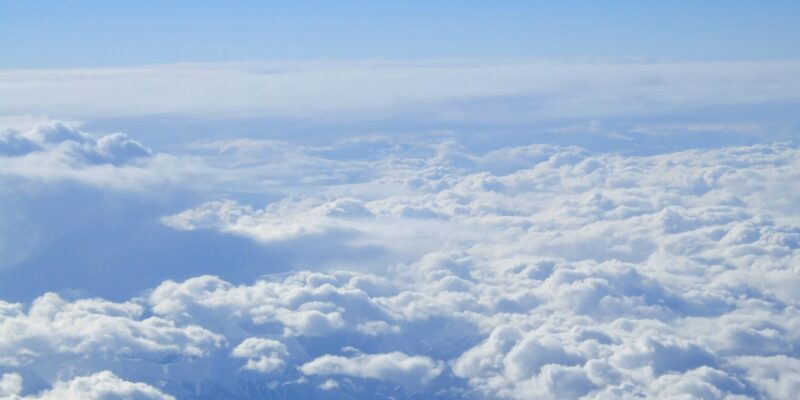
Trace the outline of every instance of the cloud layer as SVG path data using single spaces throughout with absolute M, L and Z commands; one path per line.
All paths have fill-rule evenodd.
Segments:
M 0 72 L 0 80 L 7 82 L 0 90 L 0 108 L 10 114 L 32 113 L 85 119 L 174 114 L 210 116 L 254 116 L 295 119 L 338 120 L 415 118 L 441 122 L 498 123 L 530 122 L 535 120 L 572 117 L 591 118 L 658 114 L 709 107 L 798 102 L 798 62 L 698 62 L 692 63 L 624 61 L 445 60 L 395 61 L 360 61 L 184 64 L 108 69 L 40 70 L 9 70 Z
M 691 150 L 643 156 L 591 151 L 581 147 L 532 144 L 477 151 L 454 139 L 412 143 L 383 138 L 359 138 L 320 147 L 250 139 L 193 143 L 183 154 L 158 153 L 121 134 L 89 135 L 76 126 L 48 123 L 43 126 L 5 131 L 0 138 L 2 178 L 38 184 L 67 181 L 93 187 L 114 179 L 109 192 L 158 187 L 161 177 L 182 188 L 204 191 L 201 199 L 155 218 L 163 227 L 185 235 L 205 233 L 251 242 L 266 249 L 293 248 L 305 253 L 325 252 L 331 260 L 305 258 L 305 267 L 275 274 L 269 258 L 260 272 L 244 279 L 225 278 L 224 273 L 165 280 L 129 298 L 115 301 L 68 292 L 42 294 L 30 302 L 0 301 L 0 395 L 10 399 L 89 398 L 326 398 L 388 396 L 403 398 L 613 399 L 618 398 L 791 398 L 800 384 L 800 221 L 795 213 L 800 200 L 800 149 L 787 143 Z M 188 172 L 187 165 L 197 165 L 205 183 L 198 186 Z

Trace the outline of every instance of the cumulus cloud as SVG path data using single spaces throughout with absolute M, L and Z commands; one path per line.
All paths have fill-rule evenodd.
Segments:
M 183 234 L 202 230 L 271 248 L 295 245 L 310 253 L 328 245 L 332 254 L 348 255 L 355 245 L 376 250 L 383 258 L 341 257 L 335 268 L 325 264 L 269 275 L 272 259 L 263 259 L 264 269 L 247 278 L 200 274 L 161 281 L 133 298 L 117 301 L 49 293 L 29 302 L 0 302 L 0 388 L 6 397 L 89 388 L 91 379 L 146 396 L 258 398 L 268 393 L 289 397 L 341 398 L 381 394 L 394 397 L 606 399 L 621 398 L 791 398 L 798 386 L 800 220 L 797 215 L 800 150 L 792 144 L 768 144 L 640 155 L 599 152 L 578 147 L 535 144 L 478 151 L 451 140 L 392 145 L 381 142 L 338 144 L 328 148 L 248 141 L 201 143 L 197 159 L 221 189 L 162 217 L 163 225 Z M 136 168 L 159 155 L 118 135 L 98 139 L 68 125 L 8 135 L 4 163 L 47 152 L 69 171 L 105 166 L 117 169 Z M 305 172 L 318 162 L 325 173 L 302 183 L 286 165 L 292 159 Z M 345 158 L 347 146 L 376 146 L 381 149 Z
M 308 215 L 292 215 L 293 219 L 287 218 L 292 211 L 283 209 L 280 204 L 265 210 L 255 210 L 251 207 L 239 204 L 232 201 L 222 201 L 206 203 L 195 209 L 188 210 L 181 213 L 163 218 L 165 224 L 174 228 L 184 230 L 207 229 L 217 229 L 224 232 L 254 238 L 260 241 L 268 242 L 293 239 L 306 236 L 323 234 L 336 226 L 326 226 L 323 215 L 312 212 Z
M 39 124 L 26 131 L 19 131 L 11 129 L 3 131 L 0 137 L 0 155 L 18 157 L 50 150 L 51 154 L 45 157 L 63 160 L 67 165 L 84 164 L 100 164 L 104 163 L 121 164 L 136 158 L 150 156 L 153 152 L 137 141 L 131 139 L 122 133 L 114 133 L 96 138 L 78 129 L 78 127 L 57 121 Z
M 0 398 L 11 400 L 109 400 L 118 399 L 141 400 L 174 400 L 175 397 L 164 394 L 155 387 L 142 383 L 125 381 L 107 370 L 92 375 L 83 377 L 77 377 L 68 381 L 57 381 L 51 389 L 35 395 L 21 397 L 17 396 L 21 388 L 21 377 L 9 375 L 9 379 L 13 378 L 17 380 L 16 392 L 8 393 L 7 397 Z M 7 375 L 3 375 L 4 383 Z
M 19 394 L 22 390 L 22 378 L 17 374 L 12 373 L 3 374 L 0 378 L 0 398 L 9 398 L 13 395 Z
M 179 181 L 182 176 L 190 175 L 191 160 L 177 158 L 169 155 L 157 153 L 123 133 L 91 134 L 81 130 L 81 123 L 44 119 L 36 119 L 21 123 L 0 120 L 0 138 L 0 179 L 21 178 L 46 183 L 57 181 L 68 181 L 118 189 L 134 190 L 160 183 Z
M 299 367 L 304 374 L 325 376 L 332 375 L 340 375 L 385 380 L 412 387 L 423 387 L 442 372 L 441 366 L 432 359 L 422 356 L 411 356 L 398 352 L 382 354 L 359 355 L 352 357 L 346 357 L 326 355 L 311 361 Z
M 745 369 L 747 378 L 763 393 L 767 396 L 777 399 L 788 399 L 796 395 L 798 389 L 800 389 L 800 358 L 783 355 L 769 357 L 745 356 L 734 360 L 734 364 Z
M 220 344 L 223 338 L 199 326 L 177 326 L 173 321 L 152 317 L 145 317 L 143 306 L 134 302 L 116 303 L 98 299 L 84 299 L 71 302 L 64 300 L 55 294 L 51 293 L 36 299 L 26 312 L 23 304 L 0 302 L 0 332 L 3 338 L 0 342 L 0 366 L 17 367 L 35 365 L 56 365 L 63 360 L 115 357 L 146 358 L 155 361 L 174 356 L 201 357 Z
M 234 348 L 231 354 L 233 357 L 248 359 L 243 368 L 264 373 L 268 373 L 283 367 L 284 363 L 282 357 L 288 356 L 288 350 L 284 345 L 277 341 L 268 339 L 256 338 L 248 338 Z
M 478 392 L 512 398 L 578 398 L 583 396 L 609 398 L 645 393 L 653 397 L 688 396 L 757 396 L 791 383 L 791 377 L 765 379 L 758 383 L 731 365 L 742 357 L 793 357 L 796 340 L 794 309 L 782 305 L 796 304 L 798 283 L 795 268 L 800 234 L 791 211 L 766 205 L 761 189 L 797 178 L 798 152 L 793 146 L 778 144 L 644 156 L 596 154 L 575 147 L 539 146 L 474 154 L 449 145 L 435 147 L 435 153 L 409 170 L 387 171 L 378 179 L 349 186 L 347 204 L 357 204 L 359 212 L 330 215 L 319 210 L 338 209 L 339 200 L 315 198 L 268 206 L 265 210 L 281 210 L 281 219 L 288 222 L 309 215 L 325 215 L 327 224 L 369 233 L 374 245 L 390 248 L 396 243 L 381 238 L 403 238 L 402 225 L 435 248 L 455 250 L 423 250 L 414 263 L 401 262 L 384 270 L 392 277 L 387 281 L 364 273 L 301 274 L 261 286 L 293 287 L 291 294 L 249 295 L 258 285 L 202 291 L 174 306 L 166 288 L 190 283 L 169 283 L 150 298 L 155 310 L 204 308 L 234 310 L 254 323 L 279 322 L 285 335 L 326 336 L 345 331 L 375 336 L 389 342 L 393 336 L 414 337 L 420 344 L 409 349 L 421 354 L 440 354 L 452 362 L 452 373 Z M 231 223 L 218 224 L 221 213 L 214 203 L 212 228 L 225 232 L 247 220 L 253 230 L 273 228 L 264 212 L 228 202 L 238 213 Z M 354 357 L 327 355 L 303 364 L 303 372 L 365 376 L 352 368 Z M 440 324 L 450 327 L 432 338 L 416 336 L 413 329 Z M 371 187 L 395 181 L 405 189 L 377 197 Z M 209 209 L 205 205 L 178 216 L 186 224 L 204 224 L 196 211 Z M 776 197 L 792 204 L 799 198 L 789 187 Z M 465 345 L 437 353 L 439 343 L 460 341 Z M 233 233 L 263 241 L 261 234 L 237 230 Z M 260 308 L 233 299 L 257 300 Z M 318 324 L 297 323 L 313 316 Z M 463 335 L 465 325 L 477 335 Z

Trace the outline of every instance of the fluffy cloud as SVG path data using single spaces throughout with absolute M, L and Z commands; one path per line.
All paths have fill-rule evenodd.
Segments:
M 271 296 L 245 294 L 264 284 L 201 293 L 177 308 L 207 307 L 232 309 L 256 323 L 279 322 L 285 335 L 328 335 L 344 331 L 367 333 L 366 327 L 382 327 L 378 334 L 385 341 L 394 336 L 412 338 L 420 344 L 404 350 L 431 355 L 441 343 L 463 341 L 464 345 L 442 354 L 453 361 L 452 372 L 478 392 L 513 398 L 577 398 L 582 396 L 609 398 L 645 393 L 655 397 L 686 396 L 755 396 L 791 386 L 791 377 L 756 382 L 731 365 L 742 357 L 792 356 L 798 339 L 794 332 L 799 280 L 796 273 L 800 235 L 792 210 L 765 204 L 795 203 L 800 198 L 787 182 L 798 178 L 800 154 L 794 147 L 778 144 L 636 157 L 593 153 L 577 148 L 540 146 L 496 150 L 486 154 L 472 154 L 452 144 L 437 145 L 430 157 L 405 161 L 406 168 L 386 170 L 376 179 L 348 185 L 346 204 L 359 212 L 327 213 L 320 210 L 339 210 L 344 200 L 309 196 L 302 200 L 288 199 L 259 211 L 236 203 L 211 203 L 167 219 L 190 228 L 201 226 L 264 241 L 264 231 L 280 232 L 281 225 L 306 220 L 305 226 L 343 227 L 360 233 L 351 239 L 392 250 L 408 234 L 429 245 L 405 250 L 417 262 L 399 262 L 385 270 L 391 278 L 378 286 L 355 284 L 355 280 L 382 281 L 365 273 L 300 274 L 273 285 L 293 289 L 287 295 L 275 288 Z M 353 358 L 332 355 L 304 364 L 303 371 L 347 371 Z M 428 339 L 413 333 L 417 327 L 433 330 L 433 323 L 451 327 Z M 155 309 L 173 307 L 170 299 L 151 297 Z M 395 189 L 376 196 L 375 188 L 393 181 Z M 479 334 L 470 337 L 458 330 L 465 326 Z M 232 299 L 257 300 L 261 307 Z M 766 201 L 765 190 L 777 197 Z M 312 318 L 318 323 L 298 323 Z
M 128 382 L 108 371 L 104 371 L 88 376 L 75 378 L 68 381 L 59 381 L 54 384 L 52 389 L 43 392 L 36 395 L 21 397 L 17 395 L 21 390 L 21 378 L 17 375 L 4 375 L 1 382 L 12 381 L 16 384 L 13 392 L 9 392 L 1 399 L 16 400 L 110 400 L 119 399 L 142 400 L 174 400 L 175 398 L 165 394 L 154 387 L 143 383 Z M 0 395 L 5 394 L 0 391 Z
M 796 395 L 798 389 L 800 389 L 800 358 L 783 355 L 778 355 L 770 357 L 746 356 L 740 358 L 734 359 L 733 363 L 746 371 L 747 377 L 758 388 L 767 396 L 777 399 L 788 399 Z
M 233 349 L 231 356 L 238 358 L 246 358 L 247 361 L 243 368 L 264 373 L 268 373 L 283 367 L 284 363 L 282 357 L 289 355 L 286 346 L 277 341 L 273 340 L 257 338 L 248 338 Z
M 121 133 L 115 133 L 96 138 L 80 130 L 76 127 L 57 121 L 39 124 L 27 131 L 5 130 L 0 137 L 0 154 L 9 157 L 20 157 L 28 155 L 39 155 L 40 157 L 61 160 L 67 166 L 73 166 L 83 164 L 100 164 L 105 163 L 118 165 L 137 158 L 151 156 L 152 152 L 141 144 Z
M 27 311 L 19 304 L 0 302 L 0 333 L 3 338 L 0 342 L 0 366 L 33 368 L 46 375 L 56 373 L 61 363 L 76 363 L 80 360 L 115 358 L 149 359 L 155 362 L 172 357 L 202 357 L 221 344 L 223 338 L 199 326 L 177 326 L 173 321 L 154 317 L 145 317 L 142 305 L 133 302 L 115 303 L 97 299 L 85 299 L 69 302 L 51 293 L 36 299 Z
M 233 278 L 208 274 L 164 280 L 133 298 L 117 302 L 48 293 L 29 303 L 0 302 L 0 388 L 6 396 L 22 396 L 22 380 L 40 394 L 86 386 L 91 378 L 152 396 L 162 392 L 181 398 L 212 396 L 247 399 L 266 396 L 333 398 L 382 394 L 395 397 L 604 399 L 623 398 L 790 398 L 798 386 L 800 327 L 800 229 L 795 207 L 800 203 L 800 150 L 789 144 L 770 144 L 642 155 L 595 152 L 574 146 L 529 145 L 478 152 L 453 140 L 412 143 L 361 141 L 319 147 L 249 140 L 196 143 L 191 157 L 219 188 L 188 207 L 162 216 L 162 225 L 182 233 L 202 230 L 253 242 L 267 249 L 296 246 L 303 252 L 330 251 L 339 264 L 309 264 L 306 268 L 275 274 L 268 258 L 254 276 Z M 70 174 L 94 168 L 158 170 L 150 162 L 160 156 L 118 135 L 94 139 L 67 125 L 6 135 L 4 163 L 48 153 Z M 352 257 L 352 248 L 370 249 L 381 257 Z M 140 384 L 124 383 L 106 370 Z
M 352 357 L 346 357 L 326 355 L 302 365 L 300 369 L 304 374 L 325 376 L 332 375 L 338 375 L 385 380 L 412 387 L 418 387 L 425 386 L 442 372 L 441 366 L 435 361 L 423 356 L 411 356 L 398 352 L 382 354 L 359 355 Z
M 182 282 L 164 282 L 148 298 L 154 312 L 171 319 L 208 322 L 209 317 L 224 325 L 229 321 L 246 321 L 257 324 L 279 323 L 284 336 L 322 336 L 358 323 L 383 320 L 388 317 L 385 310 L 372 300 L 365 291 L 355 286 L 366 280 L 379 279 L 370 277 L 363 278 L 351 273 L 324 274 L 316 273 L 296 273 L 284 281 L 260 281 L 251 286 L 234 286 L 217 278 L 208 276 L 195 278 Z
M 293 215 L 290 219 L 286 214 L 293 211 L 282 209 L 281 204 L 268 209 L 255 211 L 252 207 L 246 206 L 230 201 L 206 203 L 197 208 L 164 218 L 162 222 L 171 227 L 183 230 L 208 229 L 217 229 L 224 232 L 254 238 L 265 242 L 295 239 L 300 237 L 307 236 L 321 235 L 337 227 L 332 224 L 327 224 L 324 220 L 326 213 L 340 212 L 341 208 L 336 205 L 325 205 L 326 209 L 322 210 L 311 210 L 307 213 Z
M 22 378 L 17 374 L 9 373 L 7 374 L 3 374 L 0 378 L 0 398 L 10 397 L 19 393 L 22 391 Z
M 168 155 L 155 153 L 146 146 L 122 133 L 92 135 L 80 129 L 80 124 L 45 119 L 30 121 L 24 124 L 8 124 L 0 126 L 0 179 L 21 178 L 36 180 L 41 182 L 68 181 L 119 189 L 138 189 L 143 186 L 180 180 L 181 176 L 190 174 L 187 164 L 191 164 L 190 160 L 180 160 Z

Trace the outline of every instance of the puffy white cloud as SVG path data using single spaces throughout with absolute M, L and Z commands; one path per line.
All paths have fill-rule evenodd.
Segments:
M 654 377 L 670 371 L 681 372 L 703 366 L 713 366 L 716 362 L 712 354 L 695 344 L 689 343 L 663 343 L 650 337 L 642 337 L 629 347 L 621 349 L 612 356 L 611 361 L 620 368 L 633 369 L 650 368 Z
M 210 324 L 223 331 L 234 328 L 229 325 L 244 321 L 257 324 L 279 323 L 285 336 L 322 336 L 344 329 L 355 329 L 363 323 L 386 320 L 391 316 L 363 290 L 352 286 L 362 283 L 365 279 L 353 273 L 324 274 L 320 273 L 297 273 L 281 281 L 260 281 L 251 286 L 234 286 L 217 278 L 208 276 L 189 279 L 184 282 L 165 282 L 153 291 L 149 298 L 153 311 L 168 318 Z
M 62 376 L 81 376 L 107 370 L 179 397 L 221 394 L 229 398 L 256 398 L 266 390 L 283 391 L 286 397 L 364 395 L 518 398 L 790 398 L 797 390 L 797 358 L 800 341 L 800 229 L 795 207 L 800 203 L 800 150 L 789 144 L 756 145 L 640 156 L 594 152 L 576 147 L 531 145 L 477 152 L 454 141 L 415 142 L 398 157 L 391 146 L 354 158 L 325 156 L 340 149 L 248 140 L 197 143 L 194 157 L 219 189 L 182 211 L 161 218 L 165 226 L 182 231 L 205 230 L 252 240 L 267 249 L 296 246 L 308 254 L 328 246 L 339 264 L 312 263 L 302 270 L 244 278 L 200 274 L 163 281 L 134 299 L 118 302 L 46 294 L 29 304 L 0 302 L 0 363 L 4 374 L 2 391 L 21 397 L 17 376 L 38 385 L 35 390 L 67 390 Z M 53 130 L 37 129 L 7 137 L 5 161 L 48 153 L 70 172 L 103 166 L 116 170 L 156 168 L 138 163 L 160 157 L 119 136 L 95 139 L 65 125 Z M 357 246 L 374 250 L 381 258 L 348 257 Z M 255 207 L 252 193 L 271 200 Z M 257 274 L 273 272 L 269 258 Z
M 0 133 L 0 155 L 12 158 L 27 156 L 43 161 L 48 160 L 59 162 L 64 166 L 73 166 L 108 163 L 118 165 L 142 157 L 148 157 L 152 155 L 152 151 L 137 141 L 131 139 L 122 133 L 113 133 L 96 138 L 91 135 L 80 130 L 76 124 L 70 125 L 57 120 L 37 125 L 26 131 L 19 131 L 12 129 L 6 129 Z
M 791 377 L 753 379 L 769 374 L 755 369 L 746 377 L 730 365 L 736 359 L 792 354 L 797 344 L 795 310 L 798 281 L 795 268 L 800 240 L 791 210 L 766 207 L 760 189 L 742 189 L 760 180 L 762 188 L 797 178 L 798 150 L 786 145 L 755 146 L 638 157 L 592 153 L 576 148 L 541 146 L 499 150 L 478 156 L 458 146 L 442 145 L 427 158 L 405 161 L 405 169 L 373 167 L 378 178 L 349 185 L 346 196 L 338 197 L 335 184 L 328 194 L 287 199 L 258 210 L 232 202 L 210 203 L 166 219 L 189 228 L 208 227 L 266 242 L 264 235 L 303 220 L 305 228 L 346 229 L 360 233 L 350 239 L 393 250 L 410 235 L 428 246 L 406 246 L 406 260 L 382 270 L 388 280 L 366 273 L 300 273 L 250 286 L 233 286 L 212 278 L 164 283 L 149 298 L 154 311 L 165 317 L 190 316 L 187 322 L 215 314 L 231 323 L 278 324 L 275 333 L 288 337 L 333 337 L 344 332 L 372 337 L 380 343 L 395 343 L 398 337 L 419 343 L 402 350 L 452 361 L 452 373 L 467 382 L 471 390 L 494 396 L 513 398 L 614 398 L 644 394 L 654 397 L 757 396 L 761 393 L 784 393 Z M 303 373 L 371 377 L 355 367 L 364 355 L 349 357 L 327 354 L 301 364 Z M 777 196 L 790 204 L 800 198 L 789 189 Z M 428 338 L 416 331 L 420 329 L 439 333 Z M 390 181 L 395 189 L 376 192 Z M 450 349 L 444 343 L 463 343 Z
M 21 304 L 0 302 L 0 365 L 11 366 L 22 366 L 41 363 L 57 363 L 59 359 L 85 359 L 91 357 L 102 358 L 112 356 L 147 358 L 156 360 L 169 356 L 199 357 L 206 354 L 223 340 L 221 336 L 195 325 L 179 326 L 170 320 L 144 316 L 145 309 L 142 305 L 134 302 L 115 303 L 98 299 L 84 299 L 71 302 L 51 293 L 36 299 L 26 312 Z
M 708 367 L 701 367 L 682 374 L 670 374 L 661 376 L 650 385 L 648 396 L 655 399 L 677 399 L 681 398 L 692 399 L 724 399 L 747 398 L 743 393 L 747 393 L 747 385 L 739 379 L 724 372 Z
M 0 125 L 0 179 L 21 178 L 44 183 L 59 181 L 70 181 L 96 186 L 127 190 L 134 190 L 162 183 L 175 182 L 193 174 L 192 169 L 201 169 L 192 160 L 155 152 L 123 133 L 91 134 L 81 130 L 80 123 L 43 119 L 23 124 L 24 130 L 17 129 L 16 124 Z
M 332 390 L 338 388 L 339 386 L 338 382 L 332 379 L 329 379 L 319 385 L 320 388 L 324 390 Z
M 18 374 L 12 373 L 5 373 L 0 378 L 0 398 L 10 397 L 19 394 L 22 390 L 22 378 Z
M 737 358 L 733 360 L 733 363 L 746 371 L 747 377 L 760 391 L 765 396 L 777 399 L 788 399 L 794 397 L 800 389 L 800 358 L 783 355 L 777 355 L 769 357 L 747 356 Z
M 268 210 L 255 210 L 248 206 L 244 206 L 232 201 L 206 203 L 197 208 L 164 218 L 163 222 L 167 225 L 177 229 L 188 230 L 207 228 L 213 228 L 228 233 L 251 237 L 264 242 L 287 240 L 309 235 L 320 235 L 333 228 L 331 223 L 329 227 L 325 227 L 324 215 L 314 214 L 285 216 L 286 211 L 279 207 L 272 207 Z M 335 209 L 336 205 L 331 205 L 325 208 Z
M 268 339 L 258 338 L 247 338 L 232 350 L 231 356 L 238 358 L 246 358 L 247 361 L 243 368 L 264 373 L 268 373 L 284 367 L 283 357 L 288 356 L 288 351 L 285 345 L 277 341 Z
M 568 365 L 575 365 L 582 364 L 583 360 L 578 354 L 573 354 L 566 351 L 560 346 L 556 339 L 546 337 L 541 339 L 533 338 L 526 338 L 518 343 L 508 352 L 503 361 L 505 373 L 512 379 L 522 380 L 539 373 L 542 367 L 549 364 Z
M 54 384 L 52 389 L 43 392 L 36 395 L 20 397 L 15 395 L 20 391 L 11 394 L 7 399 L 12 400 L 114 400 L 118 399 L 141 400 L 173 400 L 176 398 L 163 393 L 153 386 L 143 383 L 125 381 L 107 370 L 89 376 L 77 377 L 68 381 L 59 381 Z
M 410 356 L 400 352 L 393 352 L 384 354 L 362 354 L 352 357 L 326 355 L 313 360 L 299 367 L 304 374 L 325 376 L 338 375 L 384 380 L 415 388 L 423 387 L 442 372 L 442 365 L 426 356 Z
M 523 398 L 560 399 L 577 399 L 581 398 L 595 388 L 594 384 L 587 376 L 586 372 L 580 367 L 570 367 L 557 364 L 549 364 L 542 367 L 541 371 L 535 378 L 525 381 L 520 382 L 513 393 L 514 397 Z

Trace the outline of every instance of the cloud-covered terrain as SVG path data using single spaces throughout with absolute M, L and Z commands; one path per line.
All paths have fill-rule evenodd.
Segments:
M 0 198 L 4 220 L 0 226 L 0 279 L 31 279 L 46 274 L 63 280 L 36 293 L 20 292 L 0 302 L 0 399 L 129 399 L 396 398 L 616 399 L 620 398 L 791 399 L 800 391 L 800 190 L 800 149 L 792 142 L 701 148 L 644 155 L 538 143 L 475 149 L 456 136 L 419 141 L 388 136 L 354 137 L 313 144 L 249 138 L 202 140 L 159 151 L 121 133 L 87 132 L 80 124 L 43 119 L 8 125 L 0 134 Z M 41 258 L 48 251 L 89 268 L 96 286 L 83 285 L 57 257 Z M 83 233 L 75 240 L 53 228 L 58 222 Z M 76 216 L 51 222 L 48 206 Z M 110 237 L 126 242 L 103 259 L 103 246 L 112 246 Z M 87 230 L 88 223 L 109 225 L 108 230 Z

